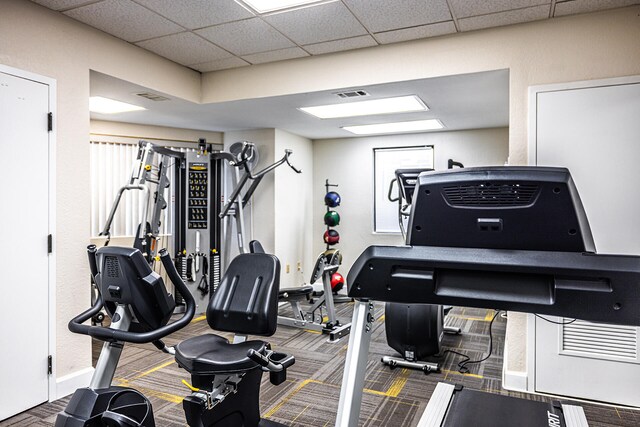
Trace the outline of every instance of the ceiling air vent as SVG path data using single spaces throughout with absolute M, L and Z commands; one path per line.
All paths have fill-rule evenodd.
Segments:
M 335 94 L 341 98 L 350 98 L 359 97 L 370 96 L 368 95 L 370 94 L 363 90 L 353 90 L 351 91 L 339 92 Z
M 141 92 L 139 93 L 135 93 L 135 95 L 154 101 L 158 102 L 161 101 L 167 101 L 170 99 L 169 98 L 156 94 L 148 92 Z

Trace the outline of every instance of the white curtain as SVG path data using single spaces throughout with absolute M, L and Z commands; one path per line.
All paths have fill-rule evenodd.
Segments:
M 123 186 L 128 184 L 135 163 L 138 150 L 138 144 L 95 141 L 91 141 L 90 146 L 91 202 L 91 236 L 96 237 L 103 230 L 119 189 Z M 113 220 L 110 231 L 112 237 L 127 237 L 134 236 L 138 226 L 142 221 L 142 216 L 145 201 L 142 192 L 137 190 L 129 190 L 124 193 Z M 173 184 L 174 170 L 174 159 L 170 159 L 168 174 L 171 185 L 165 191 L 165 198 L 169 206 L 162 211 L 161 220 L 160 235 L 170 234 L 171 230 L 170 226 L 173 215 L 174 188 Z M 148 183 L 152 200 L 157 187 L 154 183 Z M 157 158 L 154 158 L 153 173 L 154 179 L 157 175 Z M 167 147 L 183 152 L 191 149 L 173 147 Z M 148 216 L 151 215 L 152 206 L 148 206 Z

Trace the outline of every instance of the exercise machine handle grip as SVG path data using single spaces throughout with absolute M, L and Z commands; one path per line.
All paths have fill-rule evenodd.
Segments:
M 165 269 L 170 279 L 185 301 L 186 309 L 182 317 L 174 322 L 152 331 L 142 332 L 133 332 L 113 329 L 105 327 L 83 325 L 84 322 L 99 312 L 103 305 L 103 300 L 100 294 L 91 308 L 72 319 L 69 323 L 68 327 L 71 332 L 82 334 L 89 335 L 95 338 L 107 341 L 120 341 L 136 343 L 147 343 L 159 340 L 164 337 L 186 326 L 192 319 L 195 313 L 196 304 L 194 299 L 184 282 L 179 275 L 166 249 L 160 250 L 160 258 Z
M 251 360 L 268 369 L 269 369 L 270 362 L 271 363 L 266 355 L 262 354 L 257 351 L 253 349 L 249 349 L 247 355 Z

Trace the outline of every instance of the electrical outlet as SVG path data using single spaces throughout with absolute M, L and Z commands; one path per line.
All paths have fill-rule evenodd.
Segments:
M 297 263 L 297 271 L 301 271 L 302 269 L 301 263 L 299 260 Z
M 287 263 L 285 267 L 285 271 L 287 274 L 290 273 L 290 264 Z

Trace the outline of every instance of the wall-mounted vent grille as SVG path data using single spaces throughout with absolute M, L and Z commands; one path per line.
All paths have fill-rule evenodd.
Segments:
M 140 93 L 135 93 L 136 96 L 138 96 L 154 101 L 158 102 L 163 101 L 167 101 L 171 99 L 164 96 L 148 92 L 142 92 Z
M 577 321 L 562 326 L 562 338 L 561 343 L 563 352 L 569 352 L 573 355 L 579 354 L 584 356 L 616 360 L 625 359 L 633 361 L 637 360 L 638 356 L 637 328 L 630 326 L 625 326 L 594 323 L 583 321 Z
M 353 91 L 349 91 L 339 92 L 335 94 L 341 98 L 347 98 L 362 97 L 369 96 L 370 94 L 363 90 L 351 90 Z
M 449 186 L 444 188 L 443 191 L 447 203 L 453 206 L 523 206 L 530 205 L 534 201 L 537 196 L 539 188 L 534 184 L 505 183 L 501 184 L 488 183 L 484 184 Z
M 107 256 L 105 259 L 105 269 L 106 277 L 111 278 L 120 278 L 120 272 L 119 261 L 117 257 L 111 256 Z

